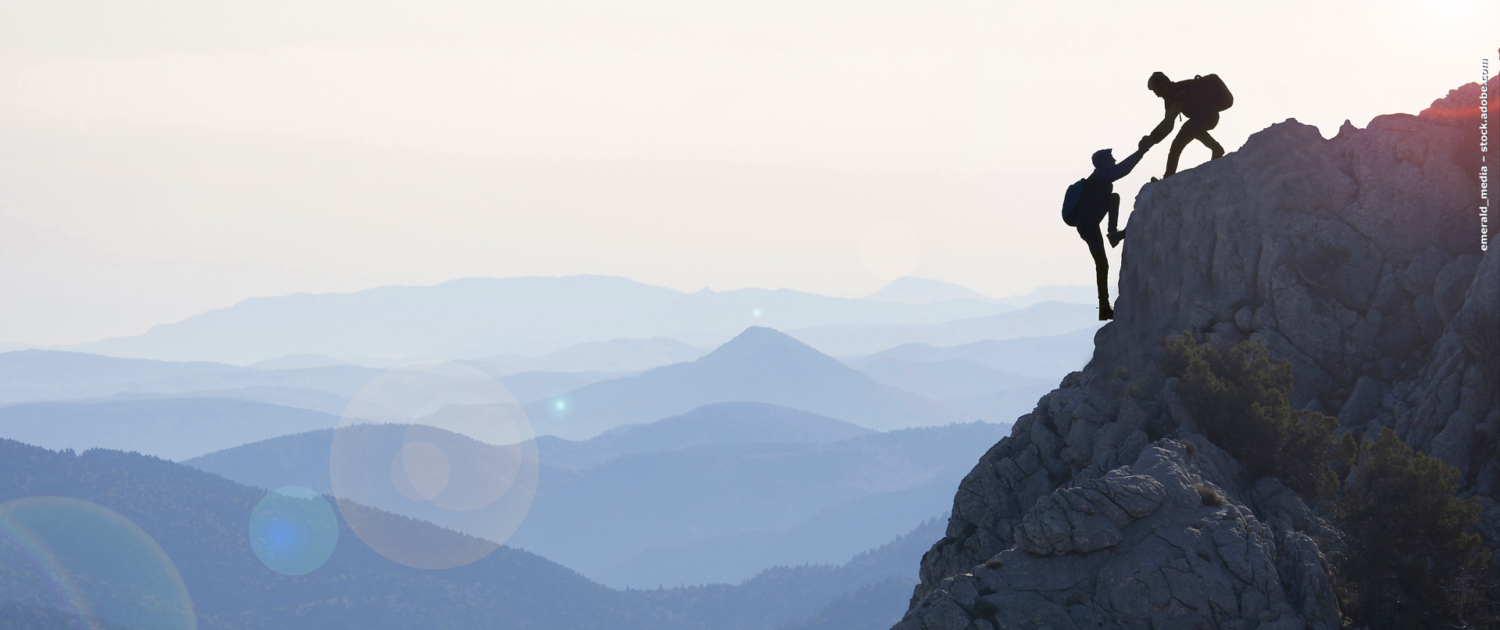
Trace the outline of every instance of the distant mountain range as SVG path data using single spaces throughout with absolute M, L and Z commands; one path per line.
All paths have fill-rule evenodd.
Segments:
M 530 515 L 510 543 L 536 552 L 613 585 L 647 587 L 664 584 L 743 580 L 774 563 L 800 564 L 837 562 L 913 527 L 921 519 L 948 509 L 949 499 L 938 489 L 955 485 L 970 468 L 959 456 L 980 455 L 1009 428 L 1000 424 L 967 424 L 879 433 L 804 412 L 765 405 L 725 403 L 647 425 L 627 427 L 580 443 L 539 437 L 542 474 Z M 276 438 L 195 458 L 185 463 L 263 489 L 299 484 L 327 493 L 332 430 Z M 373 505 L 466 532 L 466 516 L 406 502 L 394 490 Z M 401 448 L 404 425 L 368 425 L 357 428 L 376 435 L 392 456 Z M 448 453 L 467 449 L 468 437 L 438 432 L 430 441 Z M 390 456 L 372 456 L 386 466 Z
M 0 437 L 52 449 L 76 449 L 105 448 L 142 453 L 173 460 L 181 460 L 240 445 L 289 434 L 332 428 L 338 423 L 338 416 L 309 410 L 225 398 L 171 398 L 83 403 L 56 402 L 21 404 L 0 408 Z
M 955 299 L 923 304 L 823 296 L 788 290 L 749 289 L 687 293 L 613 277 L 576 276 L 551 278 L 464 279 L 427 287 L 383 287 L 347 294 L 304 294 L 250 299 L 174 323 L 154 326 L 144 335 L 103 340 L 69 349 L 114 356 L 177 360 L 208 360 L 241 365 L 296 355 L 322 355 L 346 361 L 362 357 L 392 360 L 439 358 L 473 359 L 505 353 L 545 354 L 582 342 L 698 335 L 732 335 L 754 324 L 793 330 L 829 324 L 925 324 L 995 314 L 1015 307 L 991 300 Z
M 916 343 L 942 347 L 955 346 L 984 341 L 998 341 L 1029 337 L 1048 337 L 1083 330 L 1095 330 L 1101 325 L 1097 318 L 1097 305 L 1053 301 L 1040 303 L 996 314 L 932 323 L 829 324 L 815 327 L 786 329 L 789 334 L 826 354 L 837 357 L 856 357 L 871 354 L 903 345 Z
M 926 304 L 956 300 L 972 300 L 985 301 L 1006 305 L 1012 308 L 1020 308 L 1047 301 L 1056 301 L 1085 304 L 1092 303 L 1096 299 L 1095 286 L 1070 285 L 1039 287 L 1024 295 L 1001 298 L 994 298 L 957 284 L 936 280 L 911 277 L 903 277 L 893 281 L 878 291 L 864 298 L 868 300 L 917 304 Z
M 340 414 L 352 396 L 384 370 L 346 364 L 317 367 L 295 367 L 313 361 L 279 360 L 266 363 L 292 365 L 286 368 L 244 367 L 208 362 L 179 362 L 119 358 L 76 352 L 25 350 L 0 354 L 0 406 L 21 402 L 57 401 L 98 402 L 111 400 L 178 397 L 235 399 Z M 623 376 L 627 373 L 592 371 L 559 373 L 555 372 L 498 370 L 495 378 L 523 403 L 552 397 L 597 381 Z M 484 369 L 482 362 L 466 362 Z
M 1039 397 L 1054 388 L 1067 373 L 1082 369 L 1092 357 L 1095 329 L 1085 328 L 1075 332 L 1049 337 L 1031 337 L 999 341 L 989 340 L 942 348 L 918 342 L 844 361 L 880 382 L 931 398 L 967 418 L 995 422 L 1011 422 L 1032 409 Z
M 0 405 L 17 402 L 78 399 L 113 396 L 124 393 L 182 394 L 192 392 L 214 392 L 221 397 L 240 398 L 227 393 L 236 390 L 257 390 L 264 394 L 279 390 L 287 399 L 293 390 L 331 393 L 346 397 L 351 396 L 382 371 L 374 369 L 349 365 L 312 368 L 268 370 L 207 362 L 178 362 L 117 358 L 77 352 L 24 350 L 0 354 Z
M 681 584 L 738 583 L 760 572 L 764 567 L 777 565 L 838 564 L 860 549 L 880 544 L 894 533 L 911 526 L 923 514 L 945 514 L 952 508 L 952 499 L 941 495 L 944 489 L 951 491 L 952 483 L 944 481 L 860 497 L 824 509 L 784 529 L 738 532 L 658 545 L 637 552 L 604 569 L 589 574 L 590 578 L 612 587 L 648 588 L 663 584 Z
M 954 359 L 931 361 L 909 361 L 890 358 L 882 358 L 867 363 L 859 370 L 879 382 L 937 400 L 955 397 L 983 394 L 1003 389 L 1032 386 L 1040 384 L 1054 386 L 1057 379 L 1044 379 L 1014 374 L 993 369 L 968 360 Z
M 910 590 L 919 556 L 941 533 L 942 519 L 926 521 L 907 534 L 838 566 L 777 567 L 741 584 L 644 591 L 613 591 L 533 554 L 504 546 L 474 564 L 443 571 L 416 570 L 397 565 L 369 550 L 340 519 L 339 542 L 329 562 L 309 574 L 292 577 L 267 570 L 250 551 L 247 522 L 252 509 L 266 493 L 184 466 L 140 455 L 98 450 L 74 455 L 0 439 L 0 503 L 26 497 L 57 496 L 87 501 L 121 514 L 160 546 L 184 582 L 200 628 L 215 630 L 282 628 L 291 630 L 349 627 L 380 629 L 427 627 L 461 630 L 500 627 L 563 629 L 766 630 L 790 626 L 811 627 L 849 611 L 853 602 L 869 602 L 838 627 L 847 630 L 883 630 L 898 620 L 904 607 L 901 598 L 881 597 Z M 79 600 L 126 597 L 139 591 L 132 573 L 110 563 L 111 557 L 74 554 L 69 563 L 49 565 L 45 574 L 30 560 L 38 549 L 16 547 L 16 538 L 0 535 L 0 627 L 72 627 L 82 618 L 109 630 L 126 630 L 116 620 L 79 616 Z M 405 525 L 419 535 L 462 541 L 461 535 L 412 520 Z M 57 584 L 67 584 L 70 599 L 58 599 Z
M 903 277 L 893 281 L 878 291 L 864 298 L 872 301 L 895 302 L 914 304 L 926 304 L 954 300 L 972 300 L 994 302 L 993 298 L 956 284 L 935 280 L 910 277 Z
M 989 369 L 1020 376 L 1043 377 L 1061 376 L 1082 369 L 1092 357 L 1097 326 L 1086 326 L 1064 334 L 1006 339 L 984 340 L 942 347 L 927 343 L 908 343 L 846 361 L 850 366 L 863 370 L 866 366 L 883 362 L 924 363 L 950 361 L 966 361 Z
M 572 441 L 550 436 L 537 437 L 541 460 L 550 466 L 574 470 L 590 468 L 623 456 L 677 450 L 698 446 L 741 443 L 798 443 L 821 444 L 874 434 L 875 431 L 813 413 L 764 403 L 729 402 L 705 405 L 678 416 L 670 417 L 646 424 L 628 425 L 610 430 L 585 441 Z
M 465 361 L 497 377 L 528 371 L 564 373 L 602 372 L 625 373 L 637 372 L 661 366 L 695 360 L 709 351 L 665 336 L 651 339 L 615 339 L 604 341 L 583 342 L 539 357 L 530 357 L 512 353 Z
M 942 405 L 908 392 L 882 384 L 780 332 L 768 328 L 752 327 L 706 356 L 691 362 L 660 367 L 636 376 L 599 382 L 582 387 L 557 398 L 531 403 L 526 410 L 538 435 L 548 434 L 574 439 L 588 438 L 615 427 L 646 422 L 684 413 L 703 404 L 737 401 L 762 402 L 814 412 L 878 431 L 902 427 L 942 425 L 963 419 Z
M 758 402 L 802 410 L 877 430 L 975 420 L 1009 422 L 1029 409 L 1035 395 L 1087 361 L 1092 349 L 1092 331 L 1085 329 L 1057 337 L 978 342 L 945 348 L 922 344 L 907 344 L 847 361 L 855 370 L 778 331 L 752 327 L 706 356 L 629 376 L 611 372 L 520 372 L 497 378 L 526 406 L 536 433 L 582 440 L 623 425 L 648 423 L 715 403 Z M 351 365 L 287 369 L 259 369 L 204 362 L 168 362 L 29 349 L 0 355 L 0 405 L 12 403 L 11 409 L 0 408 L 0 436 L 55 448 L 117 448 L 177 459 L 290 433 L 331 426 L 334 420 L 301 411 L 340 415 L 353 394 L 382 371 Z M 626 343 L 588 344 L 595 348 L 684 348 L 675 342 L 620 340 Z M 46 401 L 17 407 L 21 401 Z

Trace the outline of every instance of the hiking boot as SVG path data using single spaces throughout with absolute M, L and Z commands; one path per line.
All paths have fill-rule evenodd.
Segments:
M 1107 301 L 1101 301 L 1099 313 L 1099 321 L 1109 321 L 1113 319 L 1113 309 Z
M 1125 238 L 1126 230 L 1111 231 L 1107 237 L 1112 248 L 1118 246 L 1119 242 Z

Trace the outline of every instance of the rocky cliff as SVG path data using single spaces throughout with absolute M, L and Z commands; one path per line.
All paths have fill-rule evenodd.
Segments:
M 1141 189 L 1128 225 L 1115 321 L 1100 330 L 1089 367 L 1069 376 L 982 458 L 960 485 L 946 534 L 922 559 L 920 584 L 899 630 L 1047 628 L 1338 628 L 1341 620 L 1326 554 L 1339 535 L 1291 491 L 1272 479 L 1250 479 L 1239 463 L 1199 433 L 1161 369 L 1165 337 L 1190 329 L 1213 344 L 1261 339 L 1275 358 L 1293 362 L 1295 378 L 1294 404 L 1336 415 L 1343 429 L 1362 436 L 1390 426 L 1409 444 L 1461 470 L 1464 494 L 1482 498 L 1485 543 L 1500 544 L 1500 460 L 1495 452 L 1500 425 L 1500 253 L 1479 251 L 1478 84 L 1458 88 L 1419 115 L 1378 116 L 1363 130 L 1346 123 L 1331 140 L 1292 119 L 1251 136 L 1239 151 Z

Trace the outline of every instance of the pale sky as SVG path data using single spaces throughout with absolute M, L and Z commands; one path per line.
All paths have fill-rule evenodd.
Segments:
M 1144 87 L 1152 70 L 1178 79 L 1217 72 L 1237 97 L 1214 134 L 1231 151 L 1255 131 L 1293 116 L 1331 136 L 1346 118 L 1361 127 L 1379 113 L 1419 111 L 1454 87 L 1478 80 L 1483 57 L 1499 71 L 1500 4 L 1492 0 L 1385 2 L 1028 2 L 914 0 L 488 1 L 268 0 L 99 2 L 11 0 L 0 12 L 0 342 L 69 343 L 128 334 L 253 296 L 356 290 L 387 284 L 433 284 L 461 277 L 608 274 L 683 290 L 782 287 L 841 296 L 867 295 L 900 273 L 955 282 L 998 297 L 1044 285 L 1092 283 L 1092 265 L 1084 244 L 1057 216 L 1063 190 L 1090 170 L 1089 154 L 1110 146 L 1123 158 L 1160 119 L 1162 103 Z M 1127 198 L 1164 165 L 1165 143 L 1115 188 Z M 1206 160 L 1207 150 L 1195 144 L 1184 153 L 1184 168 Z

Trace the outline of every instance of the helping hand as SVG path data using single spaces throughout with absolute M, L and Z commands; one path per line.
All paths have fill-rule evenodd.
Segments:
M 1143 136 L 1138 144 L 1138 151 L 1145 151 L 1152 147 L 1155 143 L 1151 139 L 1149 135 Z

